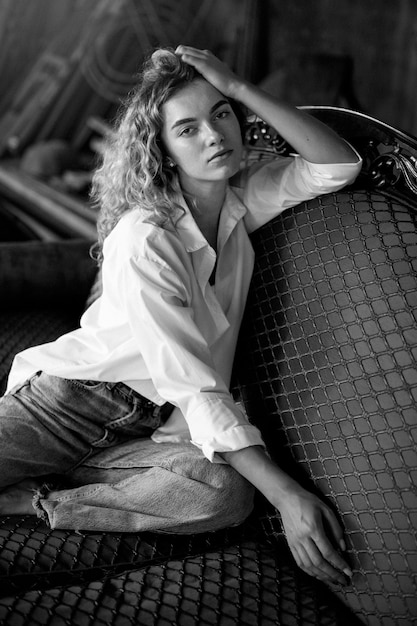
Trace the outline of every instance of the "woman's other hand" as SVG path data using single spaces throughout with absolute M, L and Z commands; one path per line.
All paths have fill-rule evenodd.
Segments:
M 292 554 L 298 566 L 308 574 L 326 582 L 341 584 L 345 584 L 352 575 L 352 571 L 335 546 L 339 546 L 342 551 L 345 547 L 342 530 L 334 514 L 321 500 L 311 493 L 300 488 L 290 492 L 280 504 L 279 509 L 286 538 Z
M 345 548 L 342 529 L 330 508 L 316 496 L 302 487 L 268 457 L 264 449 L 258 446 L 250 446 L 240 450 L 220 453 L 224 459 L 259 490 L 280 513 L 288 545 L 298 566 L 308 574 L 329 583 L 346 584 L 352 573 L 348 564 L 340 554 Z

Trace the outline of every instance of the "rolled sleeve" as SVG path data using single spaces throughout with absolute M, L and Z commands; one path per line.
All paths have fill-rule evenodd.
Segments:
M 248 172 L 248 180 L 245 190 L 244 201 L 249 210 L 245 221 L 248 232 L 252 232 L 286 209 L 323 194 L 336 191 L 353 182 L 361 170 L 362 161 L 359 155 L 356 162 L 333 164 L 312 163 L 299 156 L 299 154 L 291 157 L 279 158 L 270 161 L 261 167 L 255 166 L 253 172 Z
M 210 398 L 204 398 L 190 414 L 189 424 L 192 443 L 201 449 L 205 456 L 211 461 L 215 461 L 215 453 L 219 453 L 238 450 L 255 445 L 265 446 L 260 431 L 248 422 L 246 416 L 239 406 L 234 403 L 231 397 L 214 396 Z
M 155 388 L 160 397 L 178 407 L 185 419 L 189 429 L 191 442 L 202 450 L 205 456 L 213 462 L 216 452 L 235 450 L 254 445 L 263 445 L 259 430 L 248 423 L 248 418 L 234 401 L 225 383 L 216 371 L 208 343 L 195 319 L 195 312 L 190 305 L 186 274 L 182 278 L 180 272 L 174 270 L 165 263 L 142 257 L 133 259 L 125 268 L 125 275 L 121 283 L 121 294 L 126 294 L 124 306 L 128 313 L 132 334 L 137 342 Z

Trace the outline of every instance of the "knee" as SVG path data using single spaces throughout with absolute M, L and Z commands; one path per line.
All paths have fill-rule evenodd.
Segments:
M 241 524 L 253 510 L 255 488 L 229 465 L 221 463 L 212 463 L 203 456 L 200 450 L 192 446 L 188 446 L 186 450 L 182 449 L 170 457 L 170 466 L 169 470 L 170 480 L 175 477 L 174 481 L 171 486 L 178 485 L 178 491 L 175 495 L 170 492 L 172 506 L 177 494 L 179 499 L 176 505 L 178 517 L 176 523 L 176 532 L 201 532 L 212 531 Z
M 210 530 L 215 530 L 241 524 L 253 510 L 254 488 L 251 484 L 230 466 L 221 464 L 213 464 L 209 463 L 209 467 L 206 468 L 204 480 L 206 487 L 203 501 L 200 501 L 200 506 L 204 507 L 206 520 L 210 525 Z
M 223 511 L 224 515 L 228 520 L 227 526 L 238 525 L 244 521 L 253 510 L 255 488 L 247 480 L 231 467 L 222 465 L 225 475 L 222 486 L 222 498 L 224 510 Z

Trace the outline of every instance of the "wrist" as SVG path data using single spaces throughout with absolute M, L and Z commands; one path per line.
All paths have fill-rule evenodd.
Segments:
M 246 102 L 250 87 L 251 87 L 250 83 L 236 76 L 236 80 L 232 81 L 229 91 L 229 97 L 238 102 L 242 104 L 246 105 Z
M 298 482 L 281 469 L 281 468 L 273 463 L 271 467 L 266 468 L 265 476 L 259 489 L 271 504 L 280 511 L 285 505 L 305 492 Z
M 222 453 L 221 455 L 224 459 L 250 482 L 278 509 L 290 498 L 305 491 L 299 484 L 273 461 L 269 457 L 264 449 L 260 446 L 251 446 L 238 451 Z

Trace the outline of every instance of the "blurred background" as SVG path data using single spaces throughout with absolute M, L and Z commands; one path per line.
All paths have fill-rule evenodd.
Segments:
M 0 190 L 3 219 L 3 241 L 6 237 L 5 220 L 29 226 L 31 218 L 43 226 L 37 236 L 42 238 L 92 236 L 95 217 L 88 206 L 88 191 L 91 173 L 103 139 L 122 99 L 135 84 L 137 71 L 144 56 L 155 47 L 183 43 L 212 50 L 242 75 L 274 94 L 296 105 L 335 105 L 358 110 L 412 134 L 417 134 L 416 90 L 417 86 L 417 1 L 411 0 L 223 0 L 0 0 Z M 62 215 L 54 220 L 57 205 Z

